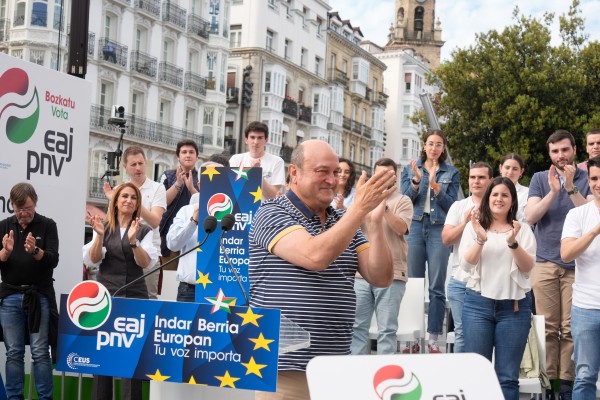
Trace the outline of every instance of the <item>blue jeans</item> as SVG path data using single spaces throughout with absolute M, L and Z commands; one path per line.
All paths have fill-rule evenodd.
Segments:
M 466 282 L 462 282 L 456 279 L 452 278 L 449 281 L 447 289 L 447 296 L 450 304 L 454 325 L 455 340 L 454 345 L 454 353 L 460 353 L 464 352 L 464 343 L 462 321 L 463 308 L 464 304 L 464 299 L 466 288 Z
M 495 362 L 494 366 L 505 400 L 519 400 L 519 370 L 531 324 L 531 292 L 527 293 L 525 298 L 518 301 L 518 312 L 514 311 L 515 305 L 515 300 L 492 300 L 470 289 L 466 288 L 462 318 L 464 337 L 464 351 L 480 354 L 492 362 L 492 355 L 495 349 Z
M 407 240 L 409 250 L 407 257 L 409 277 L 425 278 L 426 263 L 429 283 L 429 306 L 427 331 L 432 334 L 442 334 L 445 315 L 445 283 L 450 249 L 442 243 L 441 235 L 443 224 L 432 225 L 428 216 L 424 215 L 422 221 L 413 220 Z
M 355 280 L 356 306 L 356 315 L 353 330 L 353 336 L 351 346 L 351 354 L 370 354 L 369 328 L 374 310 L 375 312 L 378 329 L 377 350 L 377 354 L 396 354 L 397 343 L 398 316 L 400 305 L 406 289 L 406 282 L 399 280 L 394 280 L 390 286 L 386 288 L 378 288 L 370 285 L 365 279 L 358 278 Z
M 597 347 L 600 342 L 600 310 L 596 309 L 584 309 L 573 305 L 571 309 L 571 331 L 574 342 L 575 369 L 576 374 L 573 392 L 573 399 L 579 400 L 596 399 L 596 384 L 598 377 L 598 373 L 600 366 L 600 349 Z
M 23 395 L 25 368 L 24 361 L 26 335 L 29 335 L 31 353 L 33 361 L 33 372 L 37 392 L 40 399 L 53 399 L 53 391 L 52 364 L 49 349 L 49 323 L 50 317 L 49 302 L 46 296 L 40 294 L 41 319 L 38 333 L 27 333 L 26 324 L 28 313 L 23 307 L 24 293 L 14 293 L 2 299 L 0 307 L 0 321 L 3 331 L 6 350 L 6 371 L 5 388 L 9 399 L 23 399 Z
M 180 302 L 195 302 L 195 285 L 192 285 L 184 282 L 180 282 L 178 287 L 178 291 L 176 300 Z

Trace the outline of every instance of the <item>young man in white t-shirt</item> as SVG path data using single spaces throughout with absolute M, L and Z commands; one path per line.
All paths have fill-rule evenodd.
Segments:
M 268 141 L 269 130 L 267 125 L 257 121 L 249 123 L 245 130 L 245 142 L 248 148 L 249 152 L 233 155 L 229 162 L 231 167 L 238 168 L 261 167 L 263 171 L 262 189 L 263 195 L 263 200 L 271 199 L 277 196 L 285 182 L 285 171 L 283 158 L 265 152 L 265 146 Z
M 146 174 L 146 161 L 144 152 L 142 148 L 138 146 L 130 146 L 123 152 L 123 166 L 131 182 L 140 189 L 142 200 L 141 215 L 141 221 L 153 229 L 153 244 L 160 253 L 161 238 L 159 232 L 159 225 L 162 217 L 167 207 L 166 192 L 163 185 L 148 178 Z M 159 273 L 157 272 L 146 277 L 145 279 L 150 299 L 158 299 L 159 286 Z M 104 191 L 109 201 L 112 197 L 113 189 L 106 181 L 104 184 Z M 149 266 L 150 269 L 155 266 Z
M 493 168 L 485 162 L 478 162 L 471 165 L 469 172 L 469 189 L 471 196 L 456 202 L 451 206 L 447 214 L 442 234 L 442 240 L 445 246 L 452 246 L 452 252 L 450 256 L 449 263 L 452 269 L 452 274 L 447 287 L 447 295 L 450 305 L 454 322 L 454 331 L 455 335 L 454 352 L 463 352 L 464 346 L 462 327 L 462 314 L 466 284 L 468 277 L 467 273 L 458 267 L 460 258 L 458 251 L 465 226 L 471 219 L 472 213 L 477 213 L 483 196 L 493 178 Z
M 596 384 L 600 367 L 600 216 L 600 155 L 588 160 L 588 181 L 594 200 L 583 205 L 570 210 L 566 217 L 563 227 L 560 252 L 563 262 L 570 262 L 575 260 L 575 280 L 573 286 L 573 290 L 571 314 L 571 331 L 574 343 L 575 379 L 573 390 L 573 399 L 580 399 L 596 398 Z

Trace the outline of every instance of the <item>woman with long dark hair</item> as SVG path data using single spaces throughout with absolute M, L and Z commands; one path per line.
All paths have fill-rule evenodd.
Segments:
M 430 130 L 424 135 L 422 156 L 417 160 L 412 160 L 409 167 L 404 168 L 401 175 L 401 192 L 412 199 L 414 211 L 407 241 L 409 247 L 407 256 L 409 277 L 425 277 L 426 268 L 429 280 L 429 297 L 430 301 L 428 317 L 429 353 L 440 353 L 437 336 L 442 335 L 446 301 L 445 284 L 450 249 L 442 243 L 442 231 L 448 210 L 457 198 L 460 184 L 459 174 L 456 168 L 446 163 L 447 155 L 447 139 L 441 130 Z M 416 344 L 414 349 L 403 348 L 404 353 L 419 351 Z
M 152 229 L 140 222 L 141 193 L 133 183 L 123 183 L 116 188 L 109 204 L 106 223 L 98 216 L 93 216 L 90 221 L 93 231 L 93 239 L 83 247 L 84 264 L 99 267 L 97 280 L 105 286 L 112 295 L 119 288 L 139 277 L 143 274 L 145 268 L 156 264 L 158 257 L 158 253 L 152 242 Z M 92 399 L 111 399 L 113 395 L 113 378 L 109 376 L 94 375 L 92 393 Z M 142 399 L 142 381 L 138 379 L 122 379 L 123 399 Z M 145 280 L 141 279 L 136 283 L 121 292 L 121 296 L 132 298 L 149 299 Z
M 506 400 L 519 400 L 519 369 L 531 324 L 531 295 L 530 272 L 535 265 L 536 243 L 533 233 L 527 224 L 516 220 L 518 205 L 516 189 L 511 179 L 504 177 L 497 177 L 492 182 L 484 194 L 478 216 L 472 216 L 471 221 L 465 227 L 459 251 L 461 258 L 460 265 L 469 275 L 464 301 L 462 320 L 465 346 L 465 352 L 472 352 L 480 354 L 492 361 L 492 354 L 495 353 L 495 370 Z
M 509 178 L 515 186 L 517 194 L 518 201 L 517 220 L 524 222 L 526 222 L 524 214 L 524 209 L 527 203 L 528 198 L 529 188 L 520 184 L 519 181 L 525 171 L 524 166 L 524 162 L 521 156 L 515 153 L 508 153 L 501 159 L 499 169 L 501 176 Z
M 333 200 L 331 205 L 335 208 L 346 209 L 353 203 L 355 194 L 356 172 L 355 166 L 350 160 L 343 158 L 339 158 L 340 170 L 338 177 L 338 183 L 336 189 L 336 196 Z

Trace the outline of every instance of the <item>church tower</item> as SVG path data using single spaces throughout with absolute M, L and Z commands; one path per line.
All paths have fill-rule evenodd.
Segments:
M 388 35 L 388 42 L 384 48 L 386 51 L 405 48 L 411 48 L 428 60 L 432 69 L 438 68 L 440 61 L 441 48 L 444 43 L 441 38 L 441 24 L 438 18 L 436 21 L 435 12 L 436 0 L 395 0 L 395 19 L 390 28 L 390 32 Z

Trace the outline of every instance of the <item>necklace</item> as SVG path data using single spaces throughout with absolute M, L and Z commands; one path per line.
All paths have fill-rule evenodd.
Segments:
M 490 232 L 491 231 L 495 233 L 505 233 L 511 230 L 512 228 L 512 226 L 505 225 L 504 227 L 500 228 L 490 228 Z

